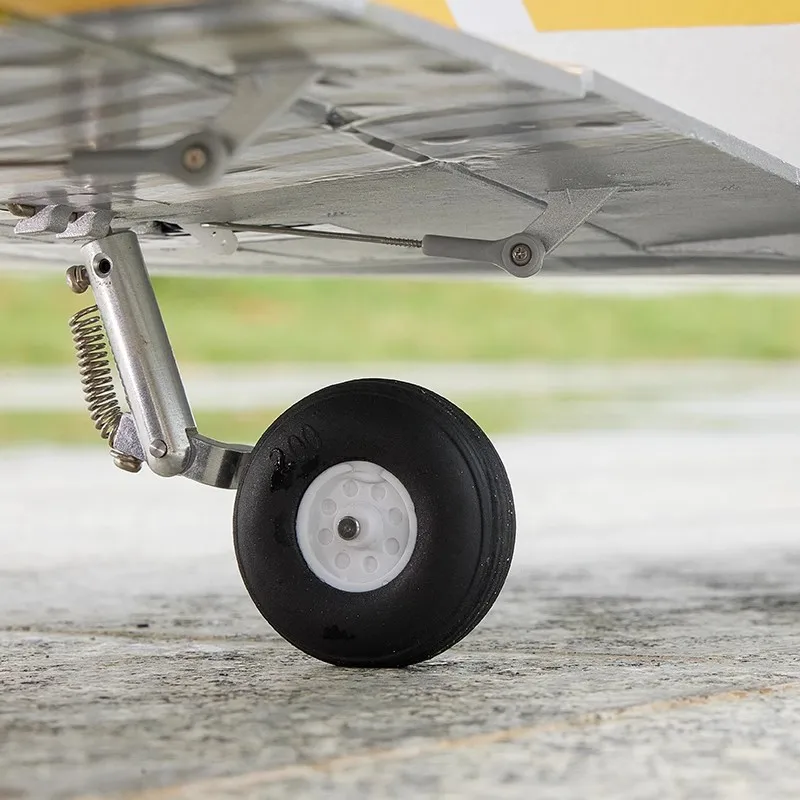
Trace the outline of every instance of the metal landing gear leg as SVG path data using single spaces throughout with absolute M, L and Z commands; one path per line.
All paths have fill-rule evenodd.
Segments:
M 82 248 L 85 269 L 76 277 L 73 269 L 72 286 L 90 284 L 130 408 L 130 413 L 120 415 L 113 431 L 108 431 L 113 451 L 129 458 L 145 461 L 153 472 L 164 477 L 182 475 L 202 483 L 223 488 L 236 488 L 249 447 L 216 442 L 198 433 L 137 238 L 133 232 L 125 231 L 92 241 Z M 97 383 L 98 373 L 92 375 L 83 374 L 87 400 L 92 382 Z

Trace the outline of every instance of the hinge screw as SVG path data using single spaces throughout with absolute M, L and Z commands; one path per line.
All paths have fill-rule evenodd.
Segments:
M 209 159 L 209 154 L 205 147 L 198 145 L 190 145 L 183 151 L 181 161 L 182 165 L 188 172 L 195 173 L 199 172 L 205 168 Z
M 533 253 L 530 247 L 526 244 L 522 243 L 518 243 L 511 249 L 510 256 L 514 264 L 521 267 L 526 266 L 531 261 Z

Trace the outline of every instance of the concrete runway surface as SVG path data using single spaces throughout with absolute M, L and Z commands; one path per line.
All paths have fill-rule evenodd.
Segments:
M 493 611 L 471 637 L 431 662 L 404 670 L 358 671 L 326 667 L 293 650 L 266 627 L 240 584 L 230 542 L 231 495 L 183 482 L 117 472 L 101 450 L 19 450 L 0 453 L 0 797 L 257 798 L 413 797 L 418 798 L 800 798 L 800 434 L 762 425 L 703 430 L 602 430 L 506 437 L 496 441 L 512 476 L 519 508 L 519 543 L 511 578 Z

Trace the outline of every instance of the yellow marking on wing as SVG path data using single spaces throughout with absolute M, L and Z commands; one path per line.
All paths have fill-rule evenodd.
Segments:
M 753 0 L 523 0 L 538 31 L 650 28 L 675 28 L 701 26 L 735 26 L 800 23 L 800 2 L 796 0 L 767 0 L 760 2 Z
M 373 0 L 376 4 L 386 6 L 442 25 L 451 28 L 456 28 L 456 22 L 446 0 Z
M 121 8 L 129 8 L 159 5 L 172 5 L 176 0 L 1 0 L 0 5 L 0 24 L 8 17 L 4 12 L 24 14 L 29 17 L 40 18 L 50 16 L 105 11 Z M 386 6 L 450 28 L 457 28 L 455 20 L 446 0 L 371 0 L 376 4 Z M 192 0 L 177 0 L 177 2 L 188 3 Z
M 40 18 L 49 16 L 84 13 L 112 10 L 116 8 L 124 8 L 143 7 L 157 5 L 167 5 L 166 0 L 1 0 L 0 5 L 0 23 L 6 18 L 5 12 L 19 13 L 29 17 Z M 169 5 L 174 4 L 175 0 L 170 0 Z M 190 0 L 182 0 L 188 3 Z

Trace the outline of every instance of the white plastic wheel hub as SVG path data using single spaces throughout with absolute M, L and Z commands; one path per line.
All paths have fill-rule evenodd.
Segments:
M 384 586 L 398 576 L 407 565 L 415 547 L 417 532 L 417 520 L 412 500 L 404 486 L 393 474 L 371 462 L 354 461 L 341 463 L 327 469 L 314 480 L 301 499 L 296 520 L 296 534 L 302 555 L 313 573 L 328 585 L 347 592 L 365 592 Z

